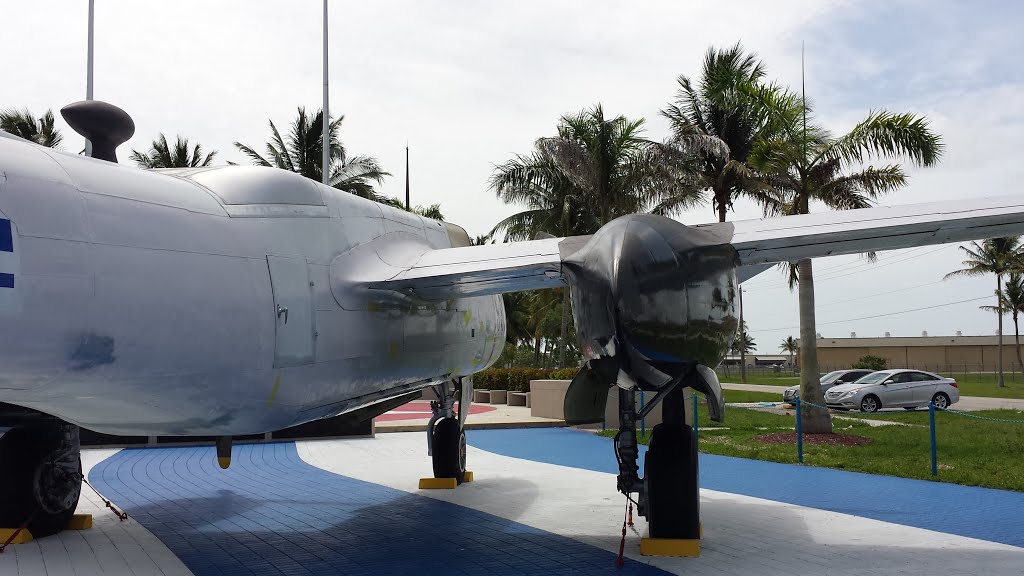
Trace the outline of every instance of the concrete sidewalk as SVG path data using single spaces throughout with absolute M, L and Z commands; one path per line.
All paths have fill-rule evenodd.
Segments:
M 549 427 L 566 427 L 564 420 L 536 417 L 531 415 L 531 409 L 523 406 L 510 406 L 506 404 L 495 404 L 473 403 L 466 425 L 466 429 L 487 429 Z M 374 419 L 374 427 L 376 433 L 425 431 L 430 417 L 430 403 L 426 400 L 414 400 Z
M 965 411 L 975 411 L 1001 409 L 1024 410 L 1024 399 L 1015 399 L 969 396 L 961 396 L 959 402 L 952 406 L 953 409 Z M 774 393 L 778 394 L 781 402 L 782 393 L 786 386 L 764 385 L 729 383 L 723 383 L 722 387 L 726 390 L 732 390 Z

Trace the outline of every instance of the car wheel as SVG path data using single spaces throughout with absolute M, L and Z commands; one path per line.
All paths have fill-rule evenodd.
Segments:
M 950 404 L 950 399 L 944 392 L 939 392 L 934 395 L 932 399 L 932 404 L 938 409 L 943 409 L 947 408 Z
M 869 413 L 877 412 L 881 406 L 881 403 L 878 397 L 874 395 L 867 395 L 862 400 L 860 406 L 861 411 Z

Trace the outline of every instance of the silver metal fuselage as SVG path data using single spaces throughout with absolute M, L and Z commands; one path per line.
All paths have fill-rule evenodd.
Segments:
M 0 253 L 0 272 L 14 275 L 13 288 L 0 286 L 0 402 L 32 408 L 100 432 L 123 435 L 215 435 L 261 433 L 348 411 L 457 375 L 471 374 L 492 364 L 501 351 L 506 333 L 501 296 L 476 296 L 429 304 L 348 293 L 352 252 L 372 257 L 379 268 L 435 248 L 448 248 L 466 240 L 462 230 L 339 191 L 279 169 L 228 166 L 205 172 L 149 172 L 53 151 L 0 136 L 0 219 L 11 221 L 13 251 Z

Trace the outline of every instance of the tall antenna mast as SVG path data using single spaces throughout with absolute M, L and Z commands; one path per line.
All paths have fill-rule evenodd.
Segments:
M 802 40 L 801 59 L 801 91 L 802 89 L 801 99 L 803 122 L 803 135 L 802 139 L 803 143 L 803 161 L 806 165 L 807 159 L 807 143 L 806 139 L 807 119 L 806 88 L 805 90 L 805 65 L 804 61 L 805 57 L 805 42 Z
M 328 98 L 329 100 L 328 73 L 328 2 L 323 0 L 323 93 L 322 116 L 322 183 L 329 186 L 330 172 L 330 142 L 329 126 L 330 122 Z
M 409 162 L 409 149 L 408 142 L 407 140 L 406 153 L 406 164 L 405 199 L 405 207 L 406 211 L 410 211 L 410 185 Z

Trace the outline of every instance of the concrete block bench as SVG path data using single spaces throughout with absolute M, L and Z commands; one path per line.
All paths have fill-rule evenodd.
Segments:
M 513 406 L 521 406 L 530 407 L 530 396 L 529 392 L 515 392 L 511 391 L 508 392 L 507 401 L 508 405 Z
M 490 396 L 489 400 L 491 404 L 507 404 L 507 390 L 491 390 L 489 392 Z
M 485 390 L 473 389 L 473 402 L 478 403 L 490 403 L 490 390 Z

